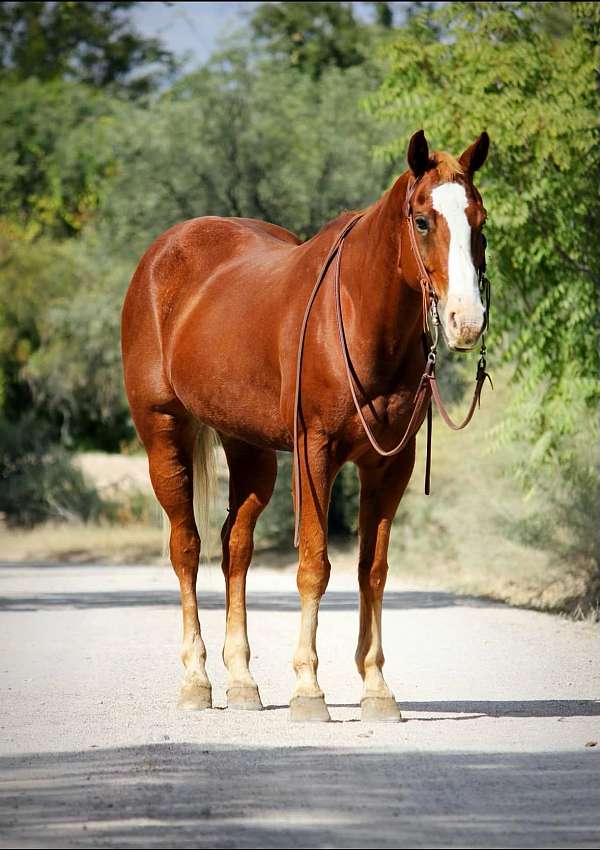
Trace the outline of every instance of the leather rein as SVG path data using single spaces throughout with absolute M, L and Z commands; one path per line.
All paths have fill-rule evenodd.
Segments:
M 294 546 L 298 548 L 301 514 L 301 498 L 299 430 L 302 364 L 307 325 L 314 301 L 331 264 L 335 259 L 334 292 L 337 327 L 348 384 L 356 411 L 364 431 L 373 449 L 382 457 L 396 456 L 405 448 L 421 426 L 423 414 L 426 410 L 427 428 L 425 494 L 430 495 L 432 424 L 432 399 L 446 424 L 453 430 L 462 430 L 469 424 L 480 401 L 481 392 L 486 379 L 493 383 L 486 369 L 486 347 L 483 333 L 472 400 L 462 422 L 455 422 L 449 414 L 442 400 L 435 372 L 437 352 L 439 320 L 437 305 L 438 298 L 418 247 L 411 202 L 418 182 L 413 179 L 407 189 L 403 212 L 407 222 L 411 249 L 417 265 L 422 296 L 423 338 L 424 350 L 427 354 L 426 364 L 413 400 L 413 409 L 403 436 L 393 448 L 386 450 L 380 445 L 366 419 L 359 400 L 344 326 L 341 301 L 341 264 L 344 242 L 348 234 L 363 217 L 363 213 L 355 214 L 341 230 L 333 244 L 322 266 L 306 306 L 300 333 L 296 366 L 293 445 L 294 457 L 294 486 L 295 510 Z M 484 333 L 489 326 L 489 314 L 491 299 L 490 283 L 485 274 L 485 260 L 477 272 L 480 291 L 485 303 Z M 430 315 L 433 334 L 429 322 Z

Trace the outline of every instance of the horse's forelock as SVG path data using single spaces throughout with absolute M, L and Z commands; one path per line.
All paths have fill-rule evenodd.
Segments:
M 441 182 L 451 182 L 464 173 L 464 169 L 456 158 L 449 153 L 444 151 L 433 153 L 432 158 Z

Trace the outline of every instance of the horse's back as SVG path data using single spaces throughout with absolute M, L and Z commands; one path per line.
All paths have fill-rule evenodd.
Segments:
M 180 268 L 182 263 L 197 270 L 205 268 L 211 271 L 220 264 L 255 251 L 265 251 L 297 245 L 300 241 L 293 233 L 277 225 L 252 219 L 207 216 L 178 223 L 160 236 L 147 251 L 142 261 L 149 260 L 155 283 L 159 285 L 164 282 L 164 276 L 169 277 L 174 265 Z
M 240 259 L 251 262 L 258 255 L 265 255 L 298 245 L 300 241 L 291 231 L 277 225 L 252 219 L 208 216 L 189 220 L 176 224 L 160 235 L 144 253 L 132 278 L 123 307 L 122 335 L 125 355 L 131 333 L 137 336 L 139 324 L 149 310 L 153 313 L 154 325 L 173 315 L 177 302 L 185 301 L 187 296 L 196 297 L 203 284 L 226 266 Z

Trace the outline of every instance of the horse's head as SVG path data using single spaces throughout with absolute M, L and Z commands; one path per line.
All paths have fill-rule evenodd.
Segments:
M 402 258 L 409 256 L 407 281 L 418 287 L 424 271 L 437 301 L 440 323 L 448 345 L 452 350 L 469 350 L 474 346 L 484 329 L 486 321 L 485 308 L 482 302 L 480 286 L 485 265 L 485 238 L 481 232 L 487 216 L 481 197 L 473 182 L 473 175 L 485 162 L 489 146 L 489 137 L 485 132 L 457 159 L 444 152 L 430 153 L 423 130 L 412 135 L 408 150 L 408 161 L 411 171 L 404 207 L 407 227 L 403 227 Z M 416 249 L 419 253 L 422 263 L 413 255 Z

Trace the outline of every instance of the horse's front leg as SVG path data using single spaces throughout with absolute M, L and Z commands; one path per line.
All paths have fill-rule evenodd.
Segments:
M 317 677 L 318 658 L 316 648 L 316 638 L 319 604 L 328 584 L 330 569 L 327 551 L 327 517 L 331 488 L 337 467 L 333 465 L 325 438 L 311 434 L 300 439 L 301 473 L 301 518 L 297 582 L 301 603 L 301 616 L 300 633 L 293 665 L 298 680 L 290 703 L 290 716 L 292 721 L 330 721 L 330 716 Z
M 400 455 L 371 467 L 364 465 L 360 468 L 361 491 L 360 495 L 359 542 L 360 628 L 355 660 L 364 684 L 363 696 L 361 702 L 361 719 L 365 721 L 398 721 L 401 715 L 394 697 L 383 676 L 382 669 L 384 662 L 381 621 L 383 597 L 388 568 L 387 555 L 391 525 L 398 505 L 410 478 L 414 464 L 415 445 L 414 440 Z

